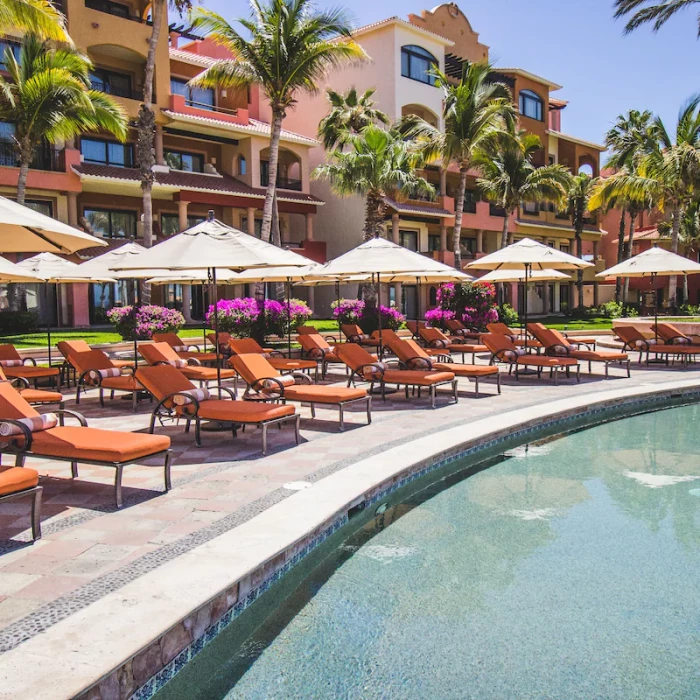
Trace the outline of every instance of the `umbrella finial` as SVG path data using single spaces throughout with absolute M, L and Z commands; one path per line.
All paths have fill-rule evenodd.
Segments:
M 209 221 L 214 221 L 215 217 L 215 214 L 213 209 L 209 209 L 211 210 L 208 210 L 207 219 Z

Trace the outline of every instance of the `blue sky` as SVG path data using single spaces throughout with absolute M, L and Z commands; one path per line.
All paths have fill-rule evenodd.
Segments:
M 463 0 L 459 3 L 483 43 L 490 45 L 492 60 L 503 66 L 523 68 L 563 85 L 564 89 L 553 94 L 571 102 L 563 114 L 562 131 L 600 143 L 618 114 L 633 108 L 651 110 L 661 115 L 668 126 L 673 123 L 681 104 L 700 89 L 697 66 L 700 53 L 695 12 L 691 10 L 680 14 L 657 34 L 645 28 L 627 36 L 623 36 L 623 22 L 613 20 L 613 0 Z M 395 15 L 405 18 L 409 12 L 417 13 L 430 5 L 419 0 L 354 0 L 348 5 L 357 26 Z M 247 4 L 239 0 L 203 0 L 205 5 L 232 19 L 247 13 Z M 316 0 L 320 7 L 334 6 L 339 3 Z

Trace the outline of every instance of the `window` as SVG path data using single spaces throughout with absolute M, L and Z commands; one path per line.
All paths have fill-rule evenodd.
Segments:
M 539 215 L 539 205 L 536 203 L 532 203 L 528 202 L 523 204 L 523 212 L 528 215 L 532 215 L 537 216 Z
M 201 173 L 204 169 L 204 156 L 201 154 L 167 150 L 164 153 L 165 161 L 170 168 L 183 171 Z
M 88 138 L 81 138 L 81 152 L 84 162 L 106 165 L 110 165 L 122 167 L 133 167 L 133 146 L 130 144 L 123 144 L 104 140 Z
M 213 89 L 205 88 L 192 87 L 188 85 L 188 81 L 176 78 L 171 78 L 170 84 L 171 88 L 171 94 L 185 96 L 185 101 L 187 106 L 193 106 L 201 109 L 210 110 L 214 110 L 215 98 Z
M 429 290 L 429 304 L 432 308 L 433 307 L 437 305 L 437 288 L 433 286 L 431 286 Z
M 246 159 L 243 155 L 239 155 L 238 160 L 238 176 L 245 176 L 247 173 L 247 163 Z
M 17 155 L 14 142 L 15 126 L 13 123 L 5 122 L 0 122 L 0 166 L 16 167 L 17 161 Z
M 566 244 L 562 243 L 561 245 L 560 243 L 559 249 L 560 251 L 569 254 L 570 252 L 570 246 L 567 242 Z
M 161 233 L 165 236 L 171 236 L 180 232 L 179 216 L 177 214 L 169 213 L 163 213 L 161 216 Z M 205 220 L 205 217 L 197 216 L 187 216 L 187 228 L 192 227 Z
M 90 79 L 92 88 L 96 90 L 116 96 L 135 99 L 132 89 L 132 80 L 130 75 L 103 69 L 96 69 L 90 72 Z
M 414 231 L 406 230 L 399 230 L 399 237 L 400 245 L 412 251 L 417 252 L 418 250 L 418 232 Z
M 29 208 L 35 211 L 50 217 L 53 217 L 53 204 L 51 201 L 43 200 L 34 200 L 26 199 L 24 205 Z
M 84 209 L 84 217 L 94 233 L 100 234 L 105 238 L 135 238 L 136 234 L 137 213 L 133 211 L 127 211 L 103 209 Z
M 401 75 L 414 80 L 431 85 L 435 85 L 435 76 L 431 75 L 430 71 L 439 65 L 436 59 L 431 53 L 420 47 L 415 45 L 408 45 L 401 48 Z
M 476 213 L 477 209 L 477 202 L 479 201 L 479 197 L 477 192 L 473 190 L 465 190 L 464 202 L 463 211 L 466 213 Z
M 521 90 L 519 96 L 519 108 L 521 115 L 533 119 L 540 121 L 544 121 L 544 111 L 542 98 L 532 91 L 528 90 Z
M 490 216 L 499 217 L 505 217 L 505 210 L 504 208 L 493 203 L 490 203 L 489 212 Z
M 463 258 L 473 258 L 475 254 L 476 250 L 476 239 L 474 238 L 460 237 L 460 253 Z
M 108 0 L 86 0 L 85 4 L 88 8 L 96 10 L 116 16 L 129 18 L 129 7 L 126 5 Z
M 256 218 L 254 224 L 254 234 L 257 238 L 261 238 L 262 226 L 262 219 Z M 241 230 L 247 233 L 248 231 L 248 217 L 242 217 L 241 222 Z
M 430 252 L 441 251 L 440 238 L 440 234 L 428 234 L 428 249 Z
M 5 60 L 5 54 L 8 49 L 11 51 L 14 56 L 15 60 L 19 61 L 21 50 L 20 44 L 4 40 L 0 42 L 0 70 L 6 70 L 7 68 Z

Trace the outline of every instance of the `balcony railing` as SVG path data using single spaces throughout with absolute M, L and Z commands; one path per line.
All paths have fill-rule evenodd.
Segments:
M 30 169 L 59 172 L 65 171 L 65 155 L 63 150 L 59 151 L 48 146 L 45 146 L 38 149 L 30 165 Z M 8 142 L 0 142 L 0 166 L 11 167 L 19 167 L 16 151 L 13 144 Z
M 138 101 L 142 101 L 143 97 L 143 92 L 138 91 L 127 88 L 114 85 L 91 83 L 92 89 L 101 91 L 108 94 L 118 97 L 130 99 Z M 155 94 L 152 101 L 156 102 Z
M 506 213 L 504 208 L 491 203 L 489 206 L 489 215 L 496 217 L 505 217 Z
M 302 182 L 301 180 L 277 177 L 276 182 L 276 186 L 281 189 L 300 191 L 302 190 Z M 267 187 L 269 183 L 269 175 L 266 173 L 261 173 L 260 183 L 262 187 Z
M 143 20 L 140 16 L 129 14 L 129 7 L 120 3 L 112 2 L 109 0 L 85 0 L 85 7 L 91 9 L 139 23 L 146 24 L 151 24 L 151 21 Z

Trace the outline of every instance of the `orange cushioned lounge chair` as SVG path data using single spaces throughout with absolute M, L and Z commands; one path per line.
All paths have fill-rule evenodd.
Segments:
M 399 387 L 404 385 L 406 398 L 409 398 L 409 388 L 418 388 L 419 395 L 422 388 L 428 389 L 431 400 L 431 407 L 436 408 L 436 391 L 439 386 L 450 385 L 455 403 L 458 403 L 458 383 L 453 372 L 442 371 L 391 369 L 388 362 L 379 362 L 363 348 L 356 344 L 348 343 L 337 347 L 336 351 L 339 357 L 351 370 L 348 387 L 356 380 L 370 382 L 370 392 L 375 384 L 379 385 L 383 401 L 385 400 L 386 384 L 395 384 Z
M 38 485 L 39 475 L 37 471 L 23 467 L 0 467 L 0 504 L 32 496 L 31 513 L 32 541 L 34 541 L 41 538 L 41 501 L 43 488 Z
M 233 436 L 237 436 L 237 427 L 252 425 L 262 428 L 262 453 L 267 455 L 267 433 L 269 427 L 291 421 L 294 425 L 296 444 L 299 444 L 299 421 L 300 417 L 292 406 L 260 404 L 238 400 L 234 391 L 226 387 L 213 387 L 211 392 L 218 391 L 219 399 L 212 396 L 209 390 L 198 389 L 177 369 L 169 365 L 142 367 L 137 372 L 137 377 L 156 399 L 157 404 L 152 413 L 149 428 L 150 433 L 154 432 L 156 418 L 162 425 L 165 418 L 177 419 L 181 417 L 186 421 L 185 429 L 187 433 L 193 420 L 195 425 L 195 441 L 197 446 L 201 448 L 201 421 L 212 421 L 231 424 Z M 228 394 L 229 399 L 221 398 L 222 393 Z
M 449 337 L 439 329 L 426 327 L 419 330 L 420 337 L 426 345 L 428 349 L 442 351 L 442 354 L 459 353 L 462 355 L 462 362 L 465 362 L 465 355 L 470 353 L 472 356 L 472 364 L 475 364 L 475 359 L 476 353 L 483 353 L 488 352 L 488 348 L 482 344 L 467 343 L 467 339 L 459 337 Z
M 56 367 L 47 367 L 37 366 L 36 361 L 32 358 L 26 358 L 22 359 L 13 344 L 0 344 L 0 366 L 3 370 L 8 378 L 22 377 L 28 381 L 33 382 L 35 388 L 38 388 L 38 380 L 41 379 L 49 378 L 54 386 L 57 384 L 60 378 L 60 370 Z
M 500 370 L 494 365 L 473 365 L 457 363 L 452 363 L 449 354 L 442 357 L 430 356 L 418 343 L 409 339 L 390 342 L 390 347 L 401 363 L 407 370 L 432 370 L 450 372 L 457 377 L 471 378 L 475 379 L 475 394 L 479 395 L 479 379 L 486 377 L 496 377 L 497 391 L 501 394 L 500 377 Z
M 515 368 L 515 379 L 519 380 L 520 368 L 533 368 L 537 370 L 537 378 L 541 377 L 542 370 L 549 370 L 554 377 L 554 383 L 558 385 L 558 374 L 561 369 L 565 370 L 568 377 L 572 368 L 576 368 L 576 380 L 580 383 L 580 366 L 577 359 L 566 357 L 554 357 L 527 353 L 522 349 L 515 346 L 506 336 L 498 334 L 486 334 L 481 337 L 483 342 L 492 354 L 491 363 L 501 362 L 509 365 L 509 375 Z
M 79 352 L 87 352 L 93 349 L 85 340 L 80 339 L 68 341 L 59 341 L 56 346 L 63 357 L 64 361 L 60 369 L 62 377 L 62 382 L 70 386 L 70 378 L 72 373 L 74 381 L 76 380 L 75 368 L 69 363 L 69 354 Z M 134 359 L 127 360 L 110 358 L 114 366 L 121 369 L 125 367 L 134 369 Z
M 696 335 L 689 335 L 682 333 L 675 325 L 668 323 L 657 323 L 657 333 L 660 339 L 667 345 L 700 345 L 700 336 Z
M 63 395 L 57 391 L 42 390 L 30 388 L 28 381 L 21 377 L 16 377 L 10 380 L 6 376 L 0 367 L 0 382 L 9 382 L 24 398 L 29 404 L 36 405 L 57 404 L 61 410 L 65 407 L 65 401 Z
M 152 338 L 154 342 L 167 342 L 183 360 L 193 357 L 201 363 L 216 363 L 217 359 L 216 352 L 209 352 L 201 351 L 199 345 L 181 339 L 176 333 L 171 332 L 169 333 L 155 333 Z
M 567 339 L 559 332 L 553 329 L 549 329 L 539 324 L 528 324 L 528 329 L 545 348 L 545 354 L 558 357 L 570 357 L 588 363 L 589 375 L 592 371 L 592 362 L 602 362 L 605 367 L 605 378 L 609 377 L 609 364 L 617 364 L 626 369 L 627 377 L 631 377 L 629 356 L 625 352 L 580 350 L 574 342 Z
M 76 385 L 76 404 L 80 404 L 81 392 L 85 393 L 89 388 L 98 388 L 100 405 L 104 408 L 104 390 L 110 391 L 110 398 L 114 399 L 114 391 L 123 391 L 132 394 L 132 408 L 136 412 L 140 393 L 144 388 L 134 377 L 132 367 L 117 368 L 102 350 L 91 350 L 87 352 L 73 353 L 69 355 L 69 361 L 75 368 L 78 377 Z
M 0 383 L 0 436 L 0 453 L 15 455 L 17 466 L 24 466 L 25 458 L 30 457 L 71 462 L 72 478 L 78 477 L 78 462 L 115 468 L 115 501 L 118 508 L 122 507 L 122 473 L 125 466 L 158 456 L 164 457 L 164 478 L 166 491 L 170 489 L 170 439 L 165 436 L 157 436 L 123 431 L 105 430 L 87 427 L 87 422 L 81 414 L 63 409 L 43 417 L 32 407 L 7 383 Z M 68 415 L 78 420 L 79 426 L 57 426 L 35 429 L 46 419 L 46 425 L 51 426 L 49 419 Z M 3 425 L 9 425 L 16 434 L 4 435 Z
M 276 350 L 263 348 L 253 338 L 245 338 L 243 339 L 231 339 L 229 342 L 229 347 L 233 355 L 254 354 L 258 354 L 266 358 L 274 368 L 283 372 L 297 372 L 317 370 L 318 366 L 315 361 L 300 359 L 291 359 L 286 357 L 280 352 Z M 228 362 L 232 365 L 231 361 Z
M 231 358 L 231 364 L 248 386 L 244 398 L 256 401 L 293 401 L 310 404 L 312 418 L 315 417 L 315 405 L 338 406 L 340 430 L 344 431 L 344 410 L 346 406 L 360 402 L 365 402 L 368 423 L 371 423 L 371 396 L 364 389 L 314 385 L 308 376 L 300 373 L 292 375 L 281 375 L 261 354 L 242 354 Z M 295 379 L 300 380 L 306 384 L 296 384 Z
M 700 353 L 700 347 L 688 344 L 679 344 L 675 345 L 657 341 L 656 339 L 647 337 L 635 327 L 631 325 L 620 325 L 615 328 L 615 332 L 624 345 L 622 350 L 639 350 L 639 361 L 640 365 L 645 354 L 648 365 L 651 354 L 661 358 L 668 366 L 670 357 L 678 358 L 686 369 L 691 361 Z
M 574 335 L 573 332 L 568 332 L 560 331 L 558 332 L 573 345 L 580 349 L 585 349 L 594 351 L 598 340 L 594 337 L 583 337 Z M 540 323 L 529 323 L 527 327 L 529 335 L 535 337 L 532 331 L 533 327 L 546 330 L 552 330 Z
M 169 365 L 179 369 L 182 374 L 190 380 L 198 381 L 202 387 L 209 383 L 218 381 L 217 368 L 207 367 L 202 367 L 195 358 L 181 359 L 168 343 L 159 343 L 143 344 L 139 345 L 139 351 L 148 364 L 152 366 L 161 365 Z M 219 372 L 221 380 L 235 379 L 236 373 L 231 369 L 221 368 Z
M 346 337 L 348 343 L 355 343 L 363 346 L 376 347 L 380 346 L 378 338 L 373 338 L 364 332 L 358 324 L 341 324 L 341 331 Z
M 480 339 L 481 333 L 471 330 L 463 323 L 457 319 L 451 319 L 446 321 L 447 330 L 455 336 L 467 338 L 478 341 Z
M 491 333 L 504 335 L 510 339 L 516 347 L 521 347 L 525 346 L 525 341 L 520 331 L 511 328 L 504 323 L 499 322 L 487 324 L 487 330 Z M 528 335 L 527 348 L 542 349 L 542 344 Z
M 301 345 L 303 354 L 308 358 L 320 363 L 322 370 L 322 379 L 326 377 L 328 365 L 334 363 L 339 363 L 343 364 L 336 354 L 334 347 L 330 344 L 319 333 L 313 334 L 304 334 L 298 335 L 298 341 Z
M 411 332 L 413 339 L 419 339 L 419 328 L 426 328 L 426 321 L 406 321 L 405 325 L 407 329 Z

